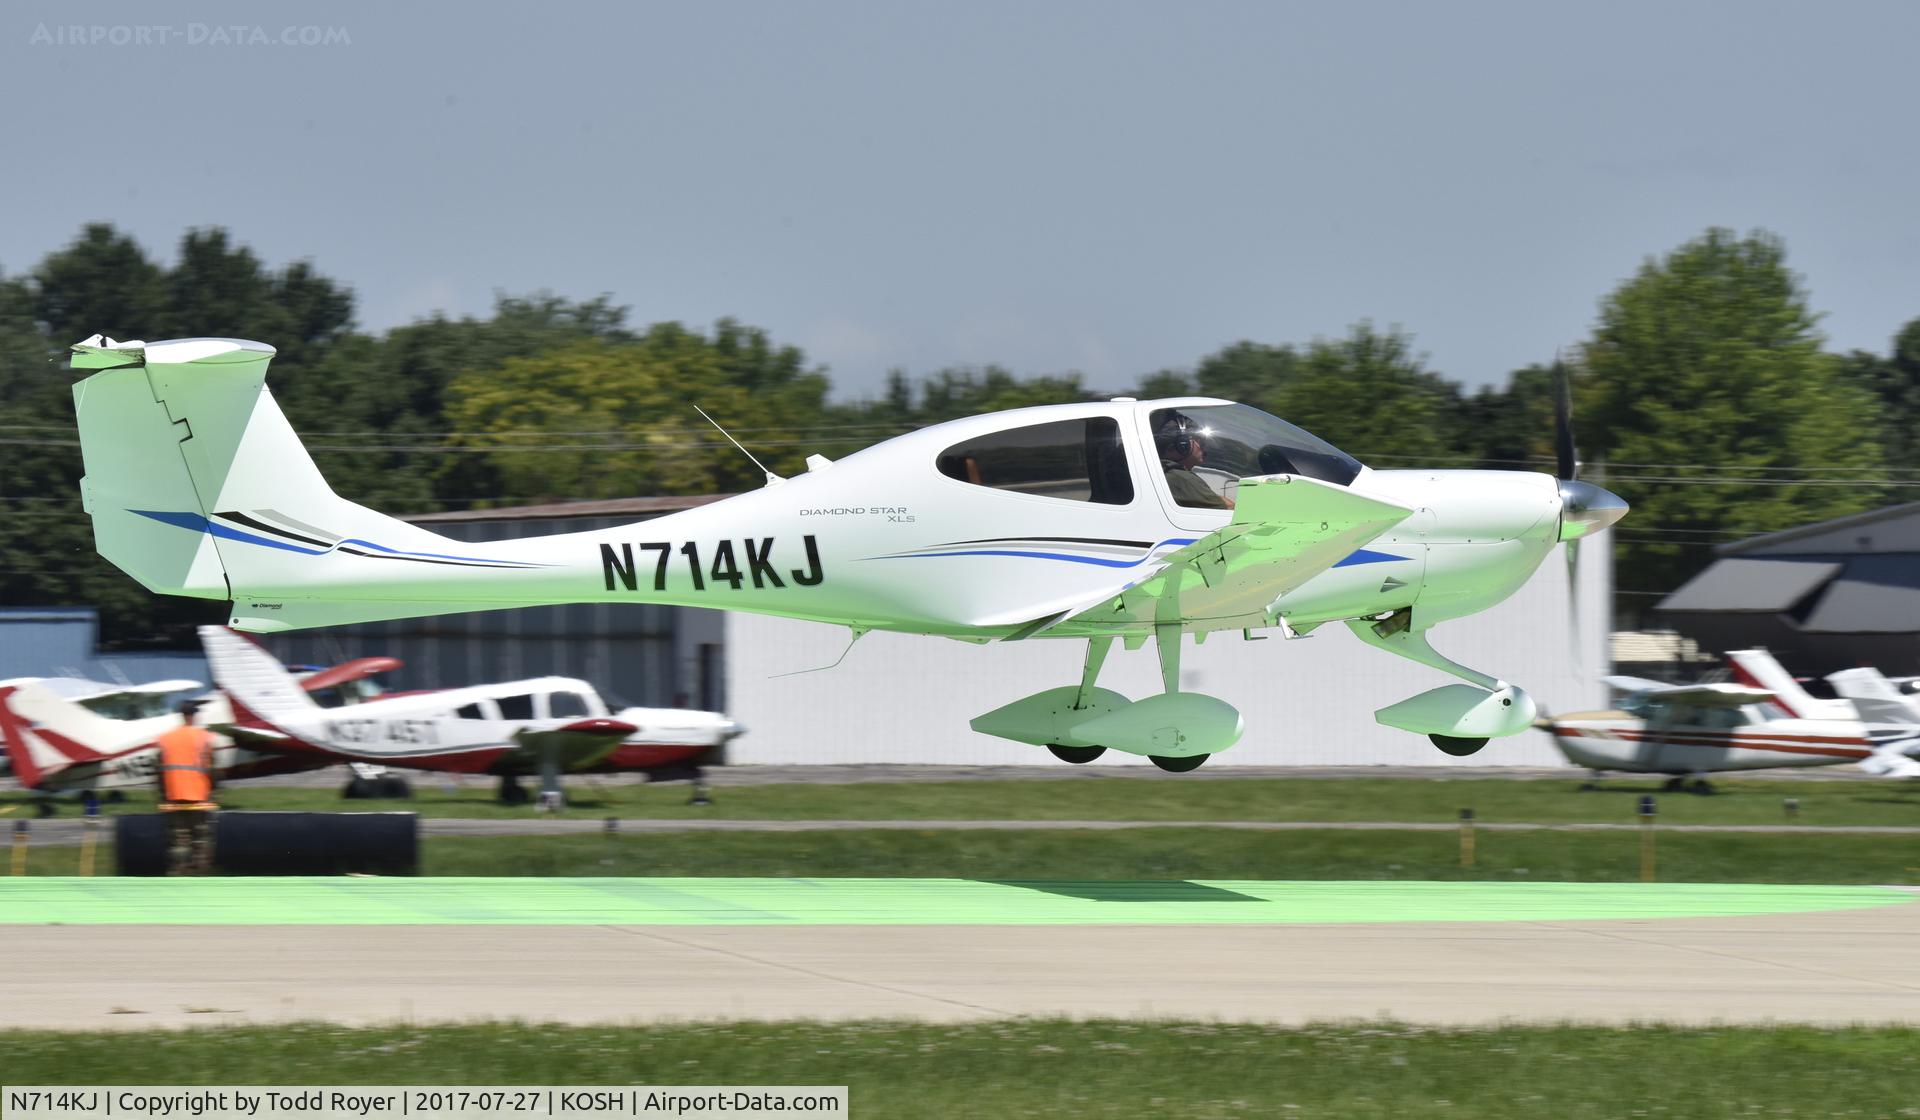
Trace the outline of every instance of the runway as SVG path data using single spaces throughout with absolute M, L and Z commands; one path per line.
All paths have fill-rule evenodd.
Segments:
M 1920 893 L 1904 889 L 1591 884 L 1295 883 L 1036 884 L 935 880 L 536 880 L 534 892 L 511 887 L 529 880 L 26 880 L 0 881 L 1 952 L 11 963 L 0 1025 L 107 1028 L 310 1019 L 357 1023 L 505 1018 L 583 1023 L 795 1017 L 953 1020 L 1047 1015 L 1199 1018 L 1282 1022 L 1381 1017 L 1434 1025 L 1569 1020 L 1588 1022 L 1920 1022 Z M 348 885 L 344 902 L 327 894 L 298 884 Z M 254 885 L 249 892 L 196 889 L 231 883 Z

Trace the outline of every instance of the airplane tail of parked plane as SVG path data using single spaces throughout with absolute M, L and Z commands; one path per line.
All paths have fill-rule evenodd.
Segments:
M 1882 732 L 1896 737 L 1879 743 L 1871 755 L 1860 763 L 1862 769 L 1879 776 L 1912 778 L 1920 776 L 1920 761 L 1913 756 L 1920 752 L 1920 699 L 1903 694 L 1875 668 L 1855 668 L 1828 675 L 1837 694 L 1852 703 L 1863 723 L 1883 726 Z M 1901 730 L 1885 731 L 1886 726 Z
M 1855 719 L 1853 704 L 1843 700 L 1826 700 L 1813 697 L 1801 685 L 1770 653 L 1762 649 L 1730 651 L 1727 655 L 1737 681 L 1750 687 L 1764 689 L 1774 694 L 1774 702 L 1798 719 Z
M 476 547 L 439 536 L 336 496 L 293 431 L 264 381 L 274 348 L 246 340 L 203 338 L 152 343 L 116 341 L 96 336 L 74 346 L 73 367 L 99 371 L 73 387 L 85 469 L 81 491 L 100 553 L 154 592 L 233 601 L 233 620 L 249 629 L 264 630 L 490 608 L 494 603 L 421 603 L 422 573 L 463 567 L 520 568 L 539 566 L 478 555 Z M 288 601 L 276 588 L 325 586 L 353 589 L 342 602 Z
M 1830 674 L 1827 679 L 1834 686 L 1836 694 L 1852 702 L 1860 710 L 1862 718 L 1871 722 L 1910 723 L 1920 727 L 1920 697 L 1904 694 L 1875 668 L 1855 668 Z
M 314 710 L 319 706 L 291 673 L 269 652 L 253 641 L 224 627 L 202 626 L 198 631 L 214 682 L 228 696 L 238 718 L 244 710 L 269 722 Z
M 28 788 L 38 788 L 48 779 L 73 766 L 100 761 L 142 743 L 126 741 L 126 727 L 62 698 L 34 681 L 0 682 L 0 737 L 16 776 Z

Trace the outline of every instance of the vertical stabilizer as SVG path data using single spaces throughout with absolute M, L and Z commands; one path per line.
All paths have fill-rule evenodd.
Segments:
M 96 714 L 81 705 L 59 696 L 30 678 L 0 683 L 0 734 L 13 767 L 24 785 L 35 788 L 71 766 L 97 762 L 150 746 L 160 733 L 180 723 L 178 716 L 161 716 L 138 720 L 115 720 Z
M 1773 692 L 1776 703 L 1796 718 L 1817 720 L 1830 719 L 1851 720 L 1857 718 L 1853 704 L 1843 700 L 1825 700 L 1812 697 L 1799 683 L 1770 653 L 1762 649 L 1732 651 L 1727 655 L 1735 676 L 1743 684 Z
M 223 627 L 201 626 L 199 633 L 215 685 L 226 693 L 238 718 L 243 710 L 269 722 L 315 710 L 319 707 L 296 679 L 273 655 L 251 640 Z
M 1856 668 L 1833 673 L 1827 677 L 1838 695 L 1854 703 L 1864 721 L 1920 726 L 1920 698 L 1901 693 L 1887 678 L 1874 668 Z

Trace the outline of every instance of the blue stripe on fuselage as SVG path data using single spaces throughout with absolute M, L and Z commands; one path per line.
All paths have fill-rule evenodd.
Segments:
M 1411 558 L 1364 549 L 1357 550 L 1331 566 L 1335 568 L 1406 560 Z
M 129 510 L 131 512 L 167 524 L 193 531 L 209 533 L 216 537 L 266 546 L 307 555 L 325 555 L 325 550 L 307 548 L 250 533 L 221 524 L 196 513 L 165 511 Z

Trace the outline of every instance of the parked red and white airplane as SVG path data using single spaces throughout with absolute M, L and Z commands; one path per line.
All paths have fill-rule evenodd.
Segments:
M 718 713 L 676 709 L 626 708 L 613 713 L 590 683 L 572 678 L 549 677 L 379 697 L 346 710 L 322 708 L 281 663 L 256 643 L 226 628 L 209 626 L 199 630 L 214 680 L 232 705 L 232 723 L 224 729 L 240 743 L 260 750 L 319 759 L 413 769 L 499 776 L 502 800 L 515 804 L 527 800 L 516 779 L 538 773 L 544 794 L 558 795 L 561 773 L 645 772 L 654 777 L 697 777 L 703 759 L 745 729 Z
M 144 686 L 103 686 L 93 691 L 82 686 L 96 682 L 72 682 L 59 678 L 20 678 L 0 682 L 0 734 L 13 774 L 23 788 L 41 794 L 153 787 L 157 776 L 158 736 L 180 725 L 181 718 L 166 701 L 172 696 L 201 689 L 198 681 L 170 681 Z M 317 769 L 330 761 L 246 750 L 216 732 L 214 762 L 217 779 L 229 780 Z M 214 726 L 231 721 L 225 699 L 216 693 L 202 697 L 201 722 Z M 101 713 L 100 707 L 128 715 L 118 719 Z M 51 809 L 43 800 L 43 814 Z
M 1672 685 L 1628 676 L 1607 677 L 1607 684 L 1627 694 L 1617 709 L 1567 714 L 1538 720 L 1570 762 L 1595 772 L 1670 774 L 1669 788 L 1711 793 L 1705 774 L 1730 771 L 1856 763 L 1872 774 L 1920 778 L 1920 716 L 1902 703 L 1880 703 L 1865 699 L 1815 699 L 1765 650 L 1741 650 L 1728 655 L 1737 682 Z M 1836 689 L 1857 690 L 1858 686 L 1845 683 L 1835 674 Z

